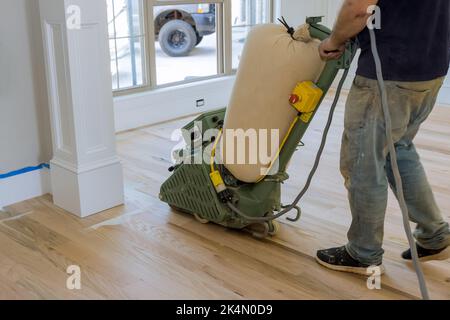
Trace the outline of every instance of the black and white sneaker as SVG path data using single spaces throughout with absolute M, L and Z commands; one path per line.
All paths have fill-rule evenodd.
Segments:
M 445 260 L 450 258 L 450 247 L 446 247 L 439 250 L 426 249 L 416 244 L 419 260 L 423 262 L 427 261 L 436 260 Z M 402 253 L 402 258 L 406 260 L 412 260 L 412 258 L 411 249 L 409 249 Z
M 343 247 L 327 249 L 328 250 L 318 250 L 316 258 L 317 262 L 323 266 L 332 270 L 352 273 L 366 275 L 372 272 L 368 269 L 373 266 L 360 263 L 360 262 L 352 258 L 348 253 L 344 245 Z M 380 268 L 380 274 L 384 274 L 385 270 L 384 266 L 382 264 L 375 266 Z

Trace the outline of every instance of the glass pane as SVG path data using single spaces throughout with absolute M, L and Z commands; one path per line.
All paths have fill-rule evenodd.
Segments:
M 139 37 L 135 38 L 120 38 L 116 40 L 117 46 L 117 60 L 119 83 L 119 89 L 134 87 L 143 85 L 143 78 L 142 67 L 143 63 L 142 59 L 141 50 L 143 39 Z
M 237 69 L 238 67 L 241 55 L 245 42 L 246 37 L 253 26 L 260 24 L 269 22 L 268 5 L 268 0 L 232 0 L 232 65 L 233 69 Z
M 109 41 L 110 45 L 111 65 L 112 82 L 112 86 L 113 90 L 117 90 L 119 88 L 118 77 L 118 72 L 116 54 L 115 56 L 116 51 L 116 47 L 115 40 L 111 40 Z
M 216 19 L 216 11 L 218 4 L 186 4 L 182 5 L 154 6 L 154 18 L 156 37 L 155 49 L 156 55 L 156 66 L 157 84 L 160 85 L 210 76 L 218 74 Z
M 115 35 L 115 27 L 113 22 L 114 12 L 114 5 L 113 0 L 107 0 L 107 5 L 108 23 L 108 29 L 109 37 L 110 39 L 114 37 Z
M 109 22 L 113 21 L 115 30 L 113 34 L 117 37 L 121 37 L 138 36 L 142 35 L 141 7 L 141 0 L 108 0 L 111 4 L 109 5 L 113 8 L 111 9 Z
M 144 41 L 145 37 L 142 26 L 142 0 L 106 0 L 108 9 L 108 26 L 110 41 L 112 84 L 113 90 L 137 87 L 145 84 L 145 74 L 144 70 L 145 62 Z

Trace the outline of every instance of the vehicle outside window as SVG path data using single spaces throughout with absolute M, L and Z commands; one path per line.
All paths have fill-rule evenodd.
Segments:
M 159 6 L 154 8 L 154 16 L 155 32 L 161 48 L 165 54 L 172 57 L 187 56 L 197 46 L 202 42 L 204 36 L 210 35 L 216 32 L 216 4 L 185 4 L 187 5 L 165 6 Z
M 206 3 L 204 4 L 162 5 L 155 6 L 153 10 L 154 14 L 153 20 L 155 25 L 155 46 L 156 80 L 156 85 L 164 85 L 200 79 L 207 77 L 216 76 L 220 73 L 218 65 L 218 37 L 216 27 L 216 14 L 221 3 Z

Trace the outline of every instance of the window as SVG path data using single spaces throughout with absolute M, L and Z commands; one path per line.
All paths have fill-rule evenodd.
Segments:
M 108 5 L 108 23 L 111 54 L 112 88 L 116 94 L 124 94 L 134 90 L 147 90 L 157 87 L 171 85 L 231 74 L 237 69 L 245 40 L 250 29 L 256 24 L 270 22 L 272 13 L 272 0 L 106 0 Z
M 108 26 L 111 57 L 112 85 L 113 90 L 121 90 L 145 85 L 147 81 L 146 77 L 145 62 L 145 36 L 142 15 L 142 0 L 107 0 L 108 16 Z
M 246 38 L 251 28 L 258 24 L 267 23 L 271 21 L 271 15 L 270 2 L 265 0 L 232 0 L 232 67 L 235 71 L 238 67 L 242 50 L 244 46 Z

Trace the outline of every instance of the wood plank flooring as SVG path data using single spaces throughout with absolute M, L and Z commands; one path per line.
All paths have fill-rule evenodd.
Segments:
M 300 221 L 293 224 L 284 219 L 280 235 L 263 241 L 255 240 L 247 234 L 225 229 L 219 226 L 198 224 L 191 216 L 174 212 L 158 200 L 159 186 L 169 175 L 170 151 L 176 143 L 169 140 L 173 131 L 190 121 L 192 117 L 123 133 L 117 136 L 119 154 L 123 161 L 126 184 L 126 204 L 86 219 L 81 220 L 52 205 L 50 194 L 8 207 L 0 215 L 0 299 L 417 299 L 419 295 L 416 279 L 411 265 L 402 261 L 399 255 L 407 246 L 398 205 L 391 194 L 387 213 L 384 248 L 387 273 L 382 279 L 382 290 L 368 290 L 365 277 L 329 271 L 317 265 L 313 258 L 317 249 L 344 244 L 350 216 L 346 195 L 339 172 L 339 150 L 343 119 L 343 98 L 341 100 L 324 156 L 312 187 L 302 203 L 303 215 Z M 450 220 L 450 107 L 437 107 L 417 139 L 417 144 L 439 204 L 447 220 Z M 312 164 L 330 104 L 328 97 L 304 139 L 306 145 L 293 158 L 289 172 L 291 178 L 283 187 L 283 198 L 287 204 L 302 186 Z M 450 261 L 424 263 L 424 268 L 432 299 L 450 299 Z M 81 290 L 66 289 L 67 269 L 71 265 L 81 266 Z

